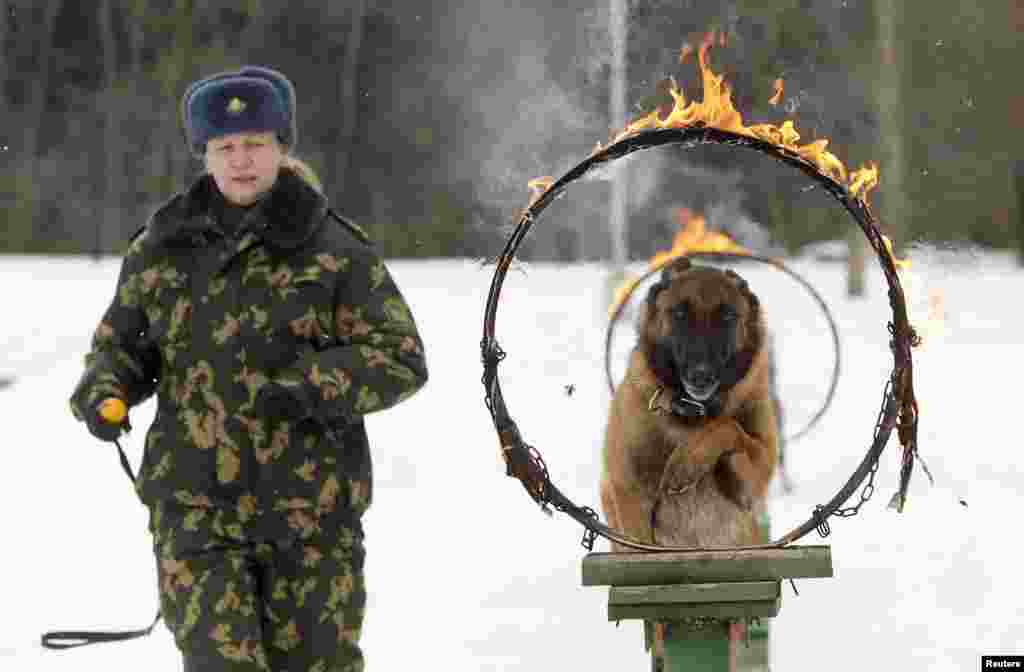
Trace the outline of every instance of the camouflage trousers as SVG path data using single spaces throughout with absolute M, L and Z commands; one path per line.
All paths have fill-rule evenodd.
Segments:
M 359 641 L 366 599 L 363 569 L 365 554 L 359 519 L 341 524 L 325 521 L 297 526 L 282 518 L 243 526 L 225 520 L 212 511 L 182 510 L 172 514 L 165 510 L 153 517 L 157 524 L 150 524 L 155 537 L 161 612 L 183 656 L 185 672 L 362 672 L 364 666 Z

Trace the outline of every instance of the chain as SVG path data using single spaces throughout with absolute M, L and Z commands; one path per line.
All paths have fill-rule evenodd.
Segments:
M 593 551 L 594 544 L 598 535 L 597 531 L 591 526 L 584 523 L 584 531 L 581 544 L 588 552 Z M 599 519 L 598 513 L 589 506 L 586 506 L 579 509 L 579 512 L 584 515 L 591 521 L 595 521 Z M 560 512 L 564 507 L 555 506 Z
M 481 381 L 485 388 L 485 403 L 489 411 L 493 412 L 493 401 L 491 397 L 489 380 L 495 376 L 497 372 L 497 366 L 506 356 L 506 354 L 495 340 L 490 343 L 492 347 L 488 348 L 489 340 L 483 337 L 480 344 L 481 350 L 481 357 L 484 367 L 484 372 L 482 375 Z
M 871 466 L 867 482 L 863 487 L 860 494 L 860 500 L 853 506 L 835 510 L 831 515 L 841 518 L 847 518 L 857 515 L 862 506 L 871 499 L 875 490 L 874 482 L 879 466 L 880 460 L 876 459 Z M 881 431 L 885 428 L 886 418 L 885 410 L 888 406 L 892 395 L 892 378 L 887 383 L 883 393 L 883 402 L 875 425 L 874 438 L 876 439 Z M 825 537 L 831 533 L 826 518 L 820 520 L 817 530 L 820 536 Z M 815 510 L 816 517 L 821 508 L 820 504 Z
M 822 516 L 821 512 L 826 508 L 821 505 L 817 505 L 814 510 L 814 519 L 817 523 L 816 530 L 821 538 L 826 538 L 831 534 L 831 530 L 827 520 L 827 516 Z

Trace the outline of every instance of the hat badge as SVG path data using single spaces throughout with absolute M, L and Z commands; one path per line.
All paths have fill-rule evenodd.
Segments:
M 234 97 L 230 99 L 226 109 L 228 113 L 235 115 L 241 114 L 246 108 L 246 103 L 237 97 Z

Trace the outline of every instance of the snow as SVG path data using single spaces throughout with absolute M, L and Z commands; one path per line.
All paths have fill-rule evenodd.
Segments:
M 367 419 L 377 474 L 375 502 L 367 517 L 369 607 L 362 641 L 370 669 L 415 669 L 428 659 L 453 670 L 648 669 L 638 622 L 606 622 L 606 588 L 580 587 L 581 527 L 561 514 L 545 518 L 515 480 L 506 477 L 480 383 L 482 317 L 493 270 L 468 260 L 394 261 L 388 264 L 416 314 L 427 348 L 431 377 L 428 387 L 403 405 Z M 812 534 L 799 543 L 831 543 L 835 577 L 797 581 L 798 597 L 786 583 L 781 610 L 771 624 L 773 670 L 973 669 L 983 654 L 1024 654 L 1020 581 L 1015 554 L 1024 459 L 1014 432 L 1024 319 L 1017 306 L 1024 291 L 1024 273 L 1007 254 L 945 251 L 914 262 L 914 291 L 939 290 L 945 300 L 946 328 L 915 354 L 915 386 L 921 407 L 920 451 L 936 481 L 932 486 L 918 467 L 904 514 L 885 509 L 898 481 L 899 455 L 895 437 L 882 457 L 875 496 L 855 518 L 831 520 L 832 535 L 825 541 Z M 88 669 L 169 671 L 181 669 L 172 638 L 161 623 L 150 637 L 65 652 L 48 652 L 38 645 L 41 632 L 58 629 L 132 629 L 147 626 L 158 604 L 144 508 L 136 501 L 112 448 L 93 439 L 66 408 L 92 328 L 113 292 L 119 260 L 13 256 L 0 258 L 0 376 L 18 379 L 0 392 L 5 441 L 0 456 L 0 488 L 6 508 L 2 569 L 5 585 L 0 622 L 0 669 L 42 672 Z M 598 507 L 599 450 L 608 398 L 603 369 L 605 270 L 599 266 L 525 264 L 509 273 L 498 312 L 498 341 L 509 354 L 498 370 L 509 409 L 529 442 L 544 455 L 556 484 L 577 503 Z M 885 381 L 892 366 L 886 327 L 890 314 L 881 273 L 875 269 L 866 300 L 846 299 L 843 266 L 805 258 L 788 261 L 824 295 L 840 327 L 843 367 L 835 402 L 821 424 L 787 451 L 795 493 L 773 492 L 770 504 L 775 535 L 795 527 L 844 484 L 870 443 Z M 800 429 L 826 392 L 832 354 L 828 329 L 813 303 L 793 281 L 763 265 L 738 269 L 762 298 L 775 338 L 788 433 Z M 136 465 L 153 410 L 151 401 L 131 413 L 136 430 L 123 443 Z M 617 335 L 617 376 L 632 332 L 625 322 Z

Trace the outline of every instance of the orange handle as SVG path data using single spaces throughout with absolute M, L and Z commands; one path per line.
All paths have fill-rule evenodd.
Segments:
M 106 423 L 118 425 L 122 425 L 127 415 L 127 408 L 124 402 L 117 398 L 107 398 L 99 406 L 99 413 Z

